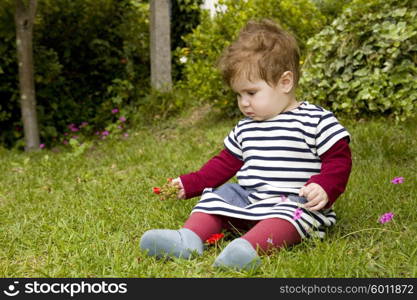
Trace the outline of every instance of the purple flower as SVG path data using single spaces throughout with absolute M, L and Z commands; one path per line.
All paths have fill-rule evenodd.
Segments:
M 400 184 L 404 182 L 404 177 L 396 177 L 392 179 L 391 182 L 391 183 L 396 184 Z
M 113 113 L 111 114 L 116 114 L 120 111 L 119 110 L 118 108 L 114 108 L 114 110 L 113 108 L 111 112 Z
M 110 132 L 106 130 L 102 132 L 101 135 L 103 136 L 107 136 L 111 133 Z
M 293 218 L 293 220 L 297 220 L 300 219 L 302 214 L 303 214 L 303 210 L 301 208 L 297 208 L 294 213 Z
M 123 135 L 124 137 L 128 137 L 130 135 L 128 133 L 124 133 Z
M 45 147 L 45 143 L 44 145 L 43 143 L 39 145 L 40 150 L 41 149 L 44 149 Z
M 379 222 L 382 224 L 384 224 L 392 220 L 394 216 L 395 215 L 391 212 L 389 212 L 384 214 L 379 218 Z
M 125 122 L 126 120 L 126 118 L 122 116 L 118 119 L 122 122 Z
M 66 141 L 65 139 L 63 142 L 64 145 L 67 145 L 68 143 L 67 139 Z

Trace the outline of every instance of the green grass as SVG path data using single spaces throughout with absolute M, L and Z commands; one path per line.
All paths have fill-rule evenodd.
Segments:
M 211 247 L 199 258 L 189 261 L 177 259 L 162 261 L 145 255 L 138 248 L 139 238 L 146 230 L 154 228 L 177 228 L 181 226 L 198 199 L 160 201 L 152 192 L 152 187 L 161 185 L 167 178 L 195 170 L 221 149 L 224 136 L 229 132 L 235 121 L 203 118 L 199 121 L 182 121 L 178 127 L 171 121 L 162 126 L 132 131 L 128 139 L 104 141 L 83 152 L 63 150 L 57 152 L 46 150 L 31 154 L 0 150 L 0 277 L 417 277 L 417 245 L 414 240 L 417 233 L 417 186 L 416 182 L 417 156 L 417 121 L 397 125 L 390 121 L 343 122 L 352 135 L 353 168 L 347 191 L 335 204 L 338 220 L 336 226 L 330 230 L 325 240 L 308 240 L 299 245 L 263 257 L 262 267 L 257 272 L 244 272 L 216 269 L 211 266 L 216 256 L 231 239 L 222 240 L 217 247 Z M 395 213 L 394 220 L 383 225 L 378 223 L 379 215 L 390 211 Z M 404 176 L 404 184 L 393 185 L 389 182 L 394 176 Z

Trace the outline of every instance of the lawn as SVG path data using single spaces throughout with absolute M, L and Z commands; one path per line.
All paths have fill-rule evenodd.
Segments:
M 216 256 L 232 237 L 221 240 L 217 246 L 210 246 L 201 257 L 188 261 L 177 259 L 162 261 L 146 256 L 138 247 L 140 237 L 146 230 L 154 228 L 180 228 L 198 198 L 183 200 L 171 199 L 162 201 L 152 193 L 152 187 L 162 185 L 167 178 L 195 170 L 221 149 L 224 136 L 229 132 L 236 120 L 194 115 L 156 126 L 132 129 L 127 138 L 110 139 L 95 143 L 89 148 L 44 150 L 30 154 L 0 149 L 0 277 L 417 277 L 417 245 L 414 240 L 417 235 L 417 186 L 416 182 L 417 160 L 417 119 L 396 125 L 392 120 L 341 120 L 352 135 L 353 168 L 347 190 L 334 205 L 339 219 L 324 240 L 308 240 L 298 245 L 262 257 L 263 263 L 259 270 L 250 272 L 216 269 L 211 266 Z M 377 221 L 386 211 L 395 213 L 392 221 L 382 224 Z M 404 183 L 394 185 L 391 181 L 396 176 L 404 177 Z

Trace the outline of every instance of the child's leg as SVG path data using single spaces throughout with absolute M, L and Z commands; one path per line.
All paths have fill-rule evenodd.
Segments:
M 156 229 L 147 231 L 142 237 L 140 243 L 141 249 L 147 251 L 148 255 L 160 257 L 167 256 L 165 255 L 186 258 L 191 258 L 193 253 L 202 254 L 203 250 L 203 243 L 211 234 L 220 232 L 225 226 L 224 217 L 197 212 L 192 214 L 185 223 L 183 228 L 178 230 L 162 229 Z
M 185 223 L 183 227 L 188 229 L 192 231 L 198 235 L 202 241 L 204 241 L 209 238 L 212 234 L 216 233 L 220 233 L 223 228 L 225 227 L 224 220 L 223 216 L 209 214 L 198 212 L 193 212 L 190 216 Z
M 214 262 L 214 266 L 221 267 L 230 267 L 240 269 L 248 269 L 255 268 L 260 265 L 260 259 L 256 250 L 258 248 L 264 250 L 272 249 L 270 247 L 279 248 L 285 246 L 289 246 L 300 242 L 301 238 L 294 226 L 290 222 L 276 218 L 261 220 L 250 230 L 240 238 L 235 239 L 226 247 L 223 250 Z
M 185 223 L 183 227 L 188 229 L 194 232 L 204 241 L 209 238 L 212 234 L 219 233 L 224 229 L 229 230 L 235 228 L 237 229 L 248 230 L 257 222 L 238 219 L 233 218 L 219 215 L 208 214 L 206 213 L 196 212 L 192 213 Z
M 254 248 L 266 251 L 272 248 L 280 248 L 286 246 L 290 246 L 301 242 L 301 237 L 294 226 L 288 221 L 282 219 L 276 218 L 271 218 L 260 221 L 250 230 L 246 234 L 241 237 L 247 240 Z

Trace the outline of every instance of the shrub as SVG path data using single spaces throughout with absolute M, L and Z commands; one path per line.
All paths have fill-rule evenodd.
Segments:
M 115 106 L 127 105 L 146 91 L 149 81 L 148 5 L 132 0 L 117 1 L 113 0 L 74 0 L 46 1 L 39 2 L 36 22 L 34 28 L 34 62 L 36 93 L 41 139 L 48 144 L 58 138 L 58 134 L 64 132 L 69 124 L 76 123 L 89 122 L 91 126 L 104 127 L 106 122 L 111 121 L 110 110 Z M 5 42 L 0 44 L 0 63 L 4 75 L 0 79 L 0 90 L 2 101 L 0 117 L 0 125 L 3 129 L 0 133 L 0 143 L 11 146 L 22 137 L 19 102 L 18 98 L 17 65 L 15 46 L 15 30 L 13 24 L 13 8 L 12 1 L 6 1 L 0 5 L 6 13 L 0 17 L 0 40 Z M 135 89 L 120 89 L 110 87 L 128 81 Z M 114 95 L 119 91 L 121 95 Z
M 343 113 L 356 118 L 374 115 L 394 116 L 396 120 L 403 120 L 414 115 L 417 111 L 417 92 L 416 88 L 417 68 L 417 11 L 416 2 L 412 0 L 354 0 L 344 13 L 308 42 L 309 55 L 303 70 L 303 75 L 300 82 L 302 98 L 322 105 L 331 109 L 337 113 Z

